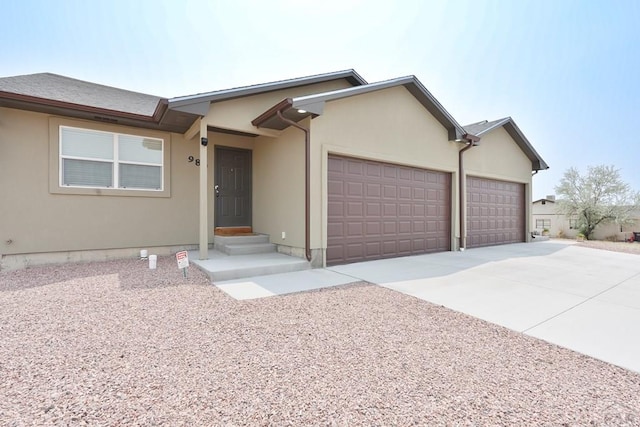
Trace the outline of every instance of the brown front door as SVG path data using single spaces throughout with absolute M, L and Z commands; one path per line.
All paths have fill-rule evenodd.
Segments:
M 467 244 L 469 248 L 520 242 L 525 242 L 525 196 L 523 184 L 476 177 L 467 177 Z
M 215 227 L 239 227 L 252 226 L 252 154 L 250 150 L 222 147 L 216 147 L 215 152 Z
M 447 173 L 360 159 L 330 155 L 328 166 L 328 198 L 327 265 L 451 250 L 451 212 L 450 207 L 451 175 Z

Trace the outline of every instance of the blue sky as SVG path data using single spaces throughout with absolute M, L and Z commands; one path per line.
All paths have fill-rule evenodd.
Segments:
M 177 96 L 352 68 L 370 82 L 413 74 L 417 76 L 461 124 L 511 116 L 552 169 L 534 176 L 533 199 L 550 194 L 566 169 L 573 166 L 585 171 L 587 165 L 612 164 L 620 169 L 623 179 L 640 191 L 640 145 L 633 125 L 640 120 L 640 33 L 636 20 L 640 13 L 639 1 L 525 1 L 490 0 L 408 1 L 324 0 L 320 3 L 289 0 L 256 1 L 163 1 L 159 0 L 61 1 L 6 0 L 2 3 L 3 29 L 0 33 L 0 76 L 48 72 L 165 97 Z

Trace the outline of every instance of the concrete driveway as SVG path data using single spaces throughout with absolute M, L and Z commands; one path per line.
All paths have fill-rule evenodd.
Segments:
M 635 371 L 640 373 L 640 257 L 635 255 L 585 248 L 562 242 L 548 241 L 525 244 L 515 244 L 436 254 L 359 263 L 333 267 L 329 270 L 373 283 L 477 317 Z
M 640 373 L 640 256 L 576 246 L 570 242 L 546 241 L 533 243 L 514 244 L 468 250 L 357 263 L 327 268 L 215 283 L 219 288 L 238 299 L 250 299 L 339 285 L 362 280 L 382 286 L 492 322 Z

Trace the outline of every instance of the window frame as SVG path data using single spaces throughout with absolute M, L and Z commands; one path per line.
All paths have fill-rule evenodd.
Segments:
M 64 187 L 102 189 L 111 189 L 131 191 L 163 191 L 164 183 L 163 175 L 164 169 L 164 140 L 159 138 L 108 131 L 61 125 L 59 128 L 59 186 Z M 63 142 L 63 129 L 68 129 L 110 135 L 112 146 L 112 155 L 113 159 L 107 159 L 68 155 L 63 154 L 62 150 Z M 105 187 L 96 185 L 77 185 L 64 183 L 64 159 L 91 162 L 99 162 L 112 164 L 112 186 Z M 120 136 L 148 139 L 161 142 L 161 163 L 156 163 L 140 162 L 124 160 L 120 159 Z M 160 188 L 155 188 L 125 187 L 120 187 L 120 164 L 159 167 L 160 169 Z
M 126 126 L 117 124 L 103 123 L 56 116 L 51 116 L 49 120 L 49 194 L 58 194 L 137 197 L 166 198 L 171 197 L 171 156 L 172 134 L 168 132 L 159 130 Z M 133 187 L 106 187 L 75 185 L 63 185 L 62 180 L 62 158 L 79 158 L 82 156 L 62 156 L 62 145 L 61 127 L 74 128 L 91 132 L 102 132 L 127 136 L 145 138 L 162 141 L 162 147 L 161 164 L 126 160 L 118 161 L 122 164 L 160 166 L 161 189 L 152 189 Z M 86 158 L 90 161 L 105 161 L 114 164 L 115 161 Z M 119 185 L 119 181 L 115 181 L 115 170 L 112 183 Z
M 540 219 L 536 218 L 536 222 L 535 227 L 537 229 L 550 229 L 551 225 L 551 219 L 546 219 L 544 218 Z M 541 226 L 538 225 L 539 222 L 542 222 L 543 225 Z

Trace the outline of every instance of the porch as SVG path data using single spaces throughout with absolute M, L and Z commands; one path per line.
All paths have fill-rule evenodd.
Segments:
M 214 240 L 214 247 L 208 250 L 207 259 L 200 259 L 200 252 L 196 250 L 189 252 L 190 261 L 207 274 L 212 282 L 283 273 L 307 270 L 311 268 L 311 263 L 301 258 L 278 253 L 275 246 L 269 242 L 269 236 L 258 234 L 251 235 L 231 236 L 215 235 Z

